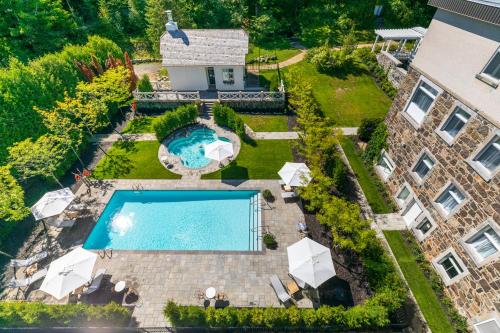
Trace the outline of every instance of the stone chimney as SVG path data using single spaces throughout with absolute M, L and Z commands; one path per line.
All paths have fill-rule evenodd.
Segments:
M 173 21 L 172 12 L 171 10 L 167 10 L 165 11 L 167 15 L 168 21 L 165 26 L 168 33 L 169 32 L 177 31 L 178 29 L 177 23 Z

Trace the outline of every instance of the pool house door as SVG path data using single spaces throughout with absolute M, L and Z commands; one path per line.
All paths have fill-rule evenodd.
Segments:
M 214 68 L 212 67 L 207 67 L 206 70 L 207 79 L 208 83 L 208 90 L 215 90 L 216 88 L 216 84 Z

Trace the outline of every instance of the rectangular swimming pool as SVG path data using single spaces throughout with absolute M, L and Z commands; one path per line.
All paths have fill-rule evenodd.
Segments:
M 204 250 L 227 251 L 261 251 L 260 238 L 261 211 L 258 191 L 242 190 L 177 190 L 141 191 L 119 190 L 114 193 L 83 246 L 86 249 L 147 250 Z

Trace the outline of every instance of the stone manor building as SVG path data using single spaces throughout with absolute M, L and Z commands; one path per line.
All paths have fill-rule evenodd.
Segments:
M 387 185 L 400 208 L 400 213 L 408 228 L 414 232 L 426 256 L 441 276 L 447 292 L 461 313 L 465 315 L 477 333 L 500 332 L 500 193 L 499 189 L 500 139 L 500 2 L 495 0 L 430 0 L 429 5 L 437 7 L 437 11 L 418 49 L 386 119 L 389 133 L 388 147 L 383 153 L 375 168 Z

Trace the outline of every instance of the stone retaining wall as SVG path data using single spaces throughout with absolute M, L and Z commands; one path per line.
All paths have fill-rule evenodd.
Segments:
M 404 109 L 420 76 L 419 72 L 410 67 L 409 74 L 403 82 L 386 118 L 389 133 L 388 144 L 388 153 L 396 165 L 395 170 L 386 183 L 395 196 L 406 181 L 411 187 L 414 193 L 437 224 L 437 228 L 420 244 L 429 261 L 452 246 L 470 273 L 445 289 L 459 310 L 470 319 L 486 313 L 495 311 L 495 303 L 499 303 L 500 287 L 500 263 L 498 259 L 478 267 L 460 243 L 463 237 L 490 217 L 498 224 L 500 220 L 500 196 L 498 175 L 488 182 L 484 180 L 465 160 L 479 148 L 497 128 L 490 122 L 479 114 L 471 118 L 453 145 L 449 146 L 435 131 L 454 106 L 457 98 L 446 91 L 446 87 L 442 87 L 444 91 L 438 96 L 434 105 L 429 111 L 421 126 L 416 130 L 403 115 Z M 447 182 L 452 179 L 464 190 L 469 198 L 457 212 L 445 221 L 433 206 L 434 198 L 440 193 Z M 423 184 L 419 186 L 409 171 L 425 147 L 436 158 L 436 164 Z
M 387 73 L 389 82 L 397 89 L 398 89 L 405 78 L 408 72 L 402 67 L 402 62 L 397 59 L 389 53 L 385 51 L 381 51 L 381 52 L 377 54 L 377 60 L 381 67 L 382 66 Z

